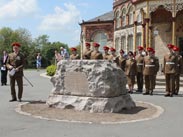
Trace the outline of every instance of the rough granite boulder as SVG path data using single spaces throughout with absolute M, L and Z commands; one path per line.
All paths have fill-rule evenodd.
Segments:
M 112 62 L 101 60 L 61 60 L 57 65 L 56 74 L 50 79 L 53 84 L 53 88 L 51 93 L 48 98 L 47 103 L 50 107 L 73 109 L 81 111 L 84 110 L 92 112 L 119 112 L 123 109 L 130 109 L 135 107 L 135 103 L 127 92 L 126 85 L 126 77 L 123 71 Z

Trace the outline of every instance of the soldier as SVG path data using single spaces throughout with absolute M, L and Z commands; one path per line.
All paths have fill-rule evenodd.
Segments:
M 155 56 L 155 50 L 153 50 L 153 56 L 155 57 L 156 61 L 156 72 L 154 76 L 154 88 L 155 90 L 156 82 L 156 77 L 159 70 L 159 61 L 158 57 Z
M 158 65 L 157 64 L 157 60 L 153 54 L 154 50 L 153 48 L 147 48 L 147 51 L 148 55 L 144 57 L 143 73 L 145 81 L 145 85 L 146 91 L 142 93 L 144 94 L 142 95 L 148 95 L 150 93 L 151 96 L 153 94 L 153 90 L 155 86 L 154 85 L 155 79 L 154 79 L 157 72 Z
M 91 59 L 103 59 L 102 53 L 99 51 L 100 44 L 96 43 L 96 42 L 93 43 L 94 49 L 91 54 Z
M 125 69 L 125 73 L 127 78 L 127 82 L 129 89 L 128 93 L 129 91 L 129 93 L 133 93 L 133 90 L 135 82 L 135 77 L 137 72 L 137 68 L 136 61 L 133 57 L 133 53 L 134 52 L 130 51 L 128 53 L 128 59 L 126 60 Z
M 112 47 L 110 49 L 111 55 L 109 56 L 109 60 L 116 62 L 117 57 L 116 53 L 116 49 Z
M 71 60 L 75 60 L 80 59 L 79 53 L 78 55 L 77 53 L 77 49 L 73 47 L 71 49 L 72 54 L 71 52 L 70 58 Z
M 8 59 L 6 65 L 8 69 L 10 72 L 9 71 L 10 77 L 10 83 L 12 99 L 11 98 L 10 102 L 15 101 L 17 101 L 16 93 L 15 88 L 15 81 L 17 82 L 18 88 L 18 96 L 19 102 L 21 102 L 23 91 L 23 73 L 24 61 L 24 57 L 19 51 L 21 46 L 20 43 L 16 42 L 12 44 L 13 48 L 13 53 L 10 53 L 8 57 Z
M 137 66 L 137 77 L 136 75 L 137 79 L 137 89 L 138 87 L 137 92 L 141 92 L 142 94 L 143 90 L 143 71 L 144 57 L 143 53 L 144 49 L 142 46 L 138 46 L 137 49 L 138 47 L 138 55 L 136 55 L 135 60 L 136 58 Z
M 103 48 L 104 52 L 103 57 L 104 60 L 109 60 L 109 58 L 110 54 L 108 53 L 109 49 L 109 47 L 108 46 L 104 46 Z
M 124 56 L 124 52 L 121 48 L 120 52 L 120 56 L 118 56 L 118 60 L 117 64 L 124 72 L 125 70 L 126 58 Z
M 178 60 L 177 69 L 175 76 L 175 90 L 174 94 L 177 95 L 178 95 L 180 84 L 180 76 L 182 68 L 182 57 L 183 56 L 179 55 L 179 48 L 176 46 L 174 46 L 173 49 L 174 50 L 176 55 L 177 55 Z
M 86 42 L 85 44 L 86 48 L 83 54 L 83 59 L 90 59 L 92 50 L 90 49 L 90 45 L 91 46 L 89 42 Z
M 177 69 L 178 59 L 176 55 L 173 50 L 173 46 L 174 47 L 172 44 L 168 44 L 167 47 L 169 48 L 170 52 L 171 53 L 166 54 L 164 57 L 164 62 L 163 71 L 165 75 L 166 83 L 166 92 L 165 97 L 169 96 L 172 97 L 175 91 L 175 76 Z

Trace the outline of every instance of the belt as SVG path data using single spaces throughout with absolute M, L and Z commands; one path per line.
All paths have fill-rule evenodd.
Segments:
M 143 63 L 137 63 L 137 65 L 143 65 Z
M 145 65 L 145 67 L 155 67 L 155 65 Z
M 181 66 L 179 64 L 176 66 Z
M 173 62 L 166 62 L 166 64 L 176 64 Z

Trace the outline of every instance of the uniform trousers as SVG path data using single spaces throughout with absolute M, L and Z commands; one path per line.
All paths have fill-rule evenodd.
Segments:
M 11 91 L 12 99 L 17 99 L 16 97 L 15 82 L 16 80 L 18 87 L 18 99 L 20 99 L 22 98 L 23 90 L 23 77 L 21 76 L 10 76 L 10 83 Z
M 143 88 L 143 73 L 139 72 L 137 72 L 137 77 L 136 75 L 137 79 L 137 84 L 138 90 L 142 90 Z
M 176 74 L 175 77 L 175 93 L 178 93 L 179 92 L 180 82 L 180 74 Z
M 154 75 L 144 75 L 145 82 L 145 86 L 146 90 L 149 90 L 147 91 L 152 90 L 153 90 L 155 86 L 155 79 L 154 81 L 155 77 Z
M 175 74 L 165 74 L 166 84 L 166 92 L 168 92 L 168 94 L 173 94 L 175 91 Z

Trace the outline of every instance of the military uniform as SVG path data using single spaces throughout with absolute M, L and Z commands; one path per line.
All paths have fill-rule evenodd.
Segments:
M 83 54 L 83 59 L 90 59 L 92 51 L 91 49 L 86 49 Z
M 104 61 L 105 60 L 109 60 L 110 54 L 108 53 L 104 53 L 103 56 Z
M 175 76 L 175 93 L 174 94 L 178 95 L 180 84 L 180 76 L 182 69 L 182 62 L 183 64 L 182 60 L 182 56 L 181 55 L 177 55 L 178 62 L 177 66 L 177 70 Z M 174 51 L 179 51 L 179 48 L 178 47 L 174 47 Z
M 166 90 L 167 94 L 166 92 L 165 96 L 173 96 L 173 94 L 175 91 L 175 76 L 177 69 L 178 59 L 176 55 L 172 53 L 165 55 L 164 58 L 164 65 L 163 72 L 165 73 L 166 85 Z
M 138 89 L 137 90 L 138 92 L 142 92 L 143 88 L 143 70 L 144 60 L 144 56 L 140 54 L 138 55 L 137 55 L 135 59 L 136 59 L 137 65 L 137 77 L 136 75 L 137 79 L 137 85 Z
M 72 60 L 76 60 L 80 59 L 80 58 L 79 54 L 71 54 L 70 59 Z
M 122 56 L 118 56 L 118 60 L 117 64 L 124 72 L 125 70 L 126 60 L 127 59 Z
M 127 83 L 130 88 L 131 86 L 133 91 L 133 88 L 133 87 L 135 83 L 135 78 L 137 71 L 136 60 L 132 59 L 128 59 L 126 60 L 125 69 L 125 74 L 127 78 Z M 131 93 L 133 92 L 130 90 L 128 91 Z
M 143 73 L 145 81 L 145 84 L 146 92 L 142 93 L 145 94 L 149 94 L 150 92 L 151 96 L 153 94 L 153 90 L 155 86 L 155 75 L 157 74 L 157 70 L 159 66 L 157 63 L 157 58 L 151 55 L 147 55 L 149 56 L 144 57 Z M 151 48 L 146 49 L 149 51 L 147 52 L 153 52 L 153 49 Z
M 23 92 L 23 71 L 24 61 L 24 57 L 19 51 L 18 54 L 12 53 L 10 53 L 7 60 L 7 65 L 6 63 L 7 68 L 11 71 L 12 69 L 16 69 L 16 71 L 14 75 L 12 76 L 10 76 L 10 82 L 11 90 L 12 100 L 9 101 L 15 101 L 17 100 L 15 88 L 15 81 L 17 81 L 18 89 L 18 99 L 21 101 L 22 96 Z M 17 46 L 15 45 L 19 46 L 17 45 L 21 46 L 17 43 L 15 43 L 11 46 Z M 14 68 L 11 68 L 12 67 Z
M 103 59 L 103 56 L 101 52 L 99 51 L 93 51 L 91 54 L 91 59 Z

